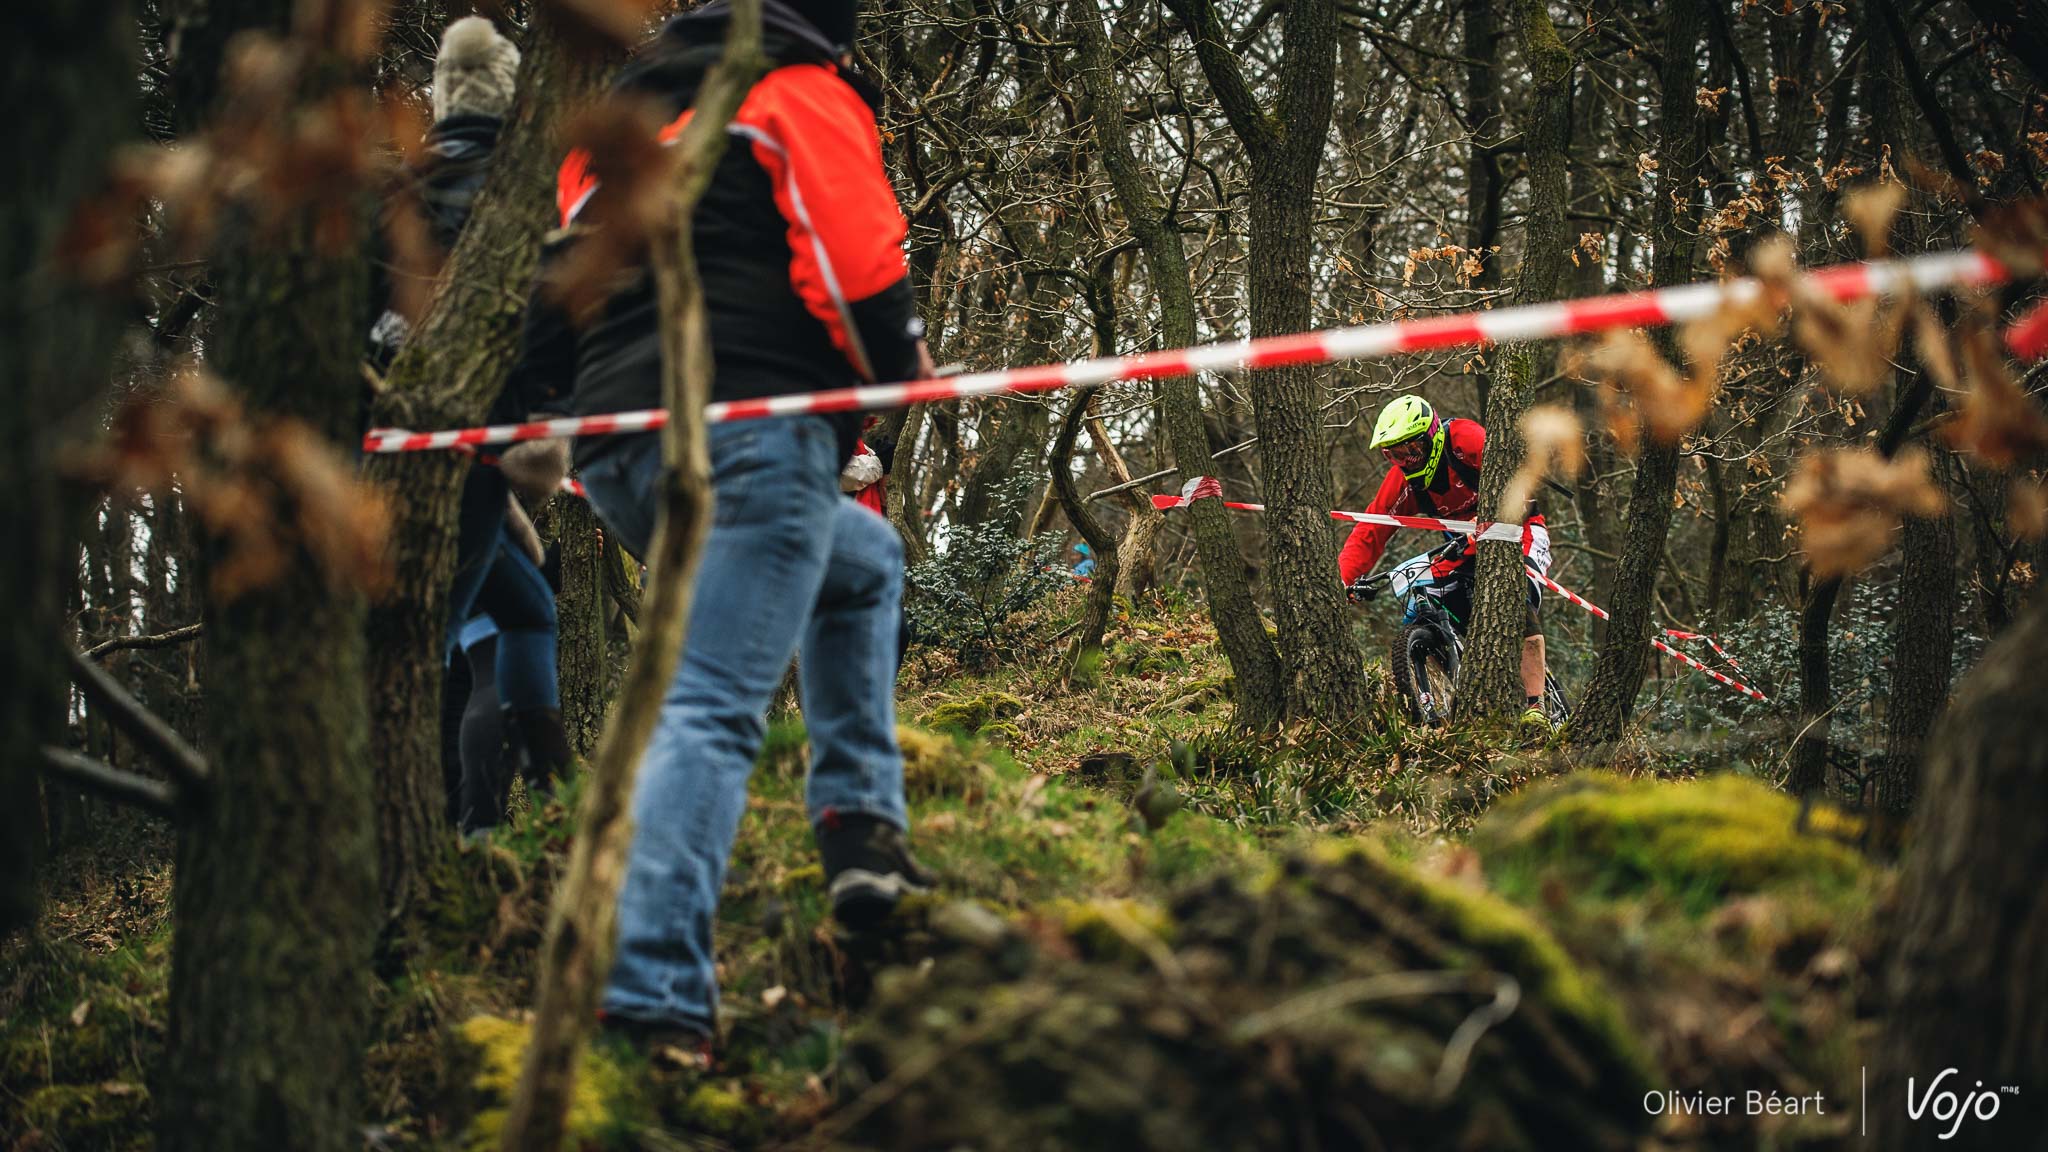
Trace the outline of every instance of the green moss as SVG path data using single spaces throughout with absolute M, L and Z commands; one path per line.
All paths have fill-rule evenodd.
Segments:
M 1651 1065 L 1638 1048 L 1615 1001 L 1590 980 L 1550 932 L 1526 912 L 1489 891 L 1431 875 L 1396 861 L 1374 840 L 1361 839 L 1326 843 L 1315 854 L 1329 862 L 1363 864 L 1375 884 L 1427 919 L 1448 940 L 1518 978 L 1523 996 L 1545 1004 L 1556 1014 L 1575 1021 L 1580 1029 L 1598 1038 L 1607 1052 L 1643 1086 L 1652 1082 Z
M 530 1025 L 493 1016 L 475 1016 L 458 1027 L 459 1038 L 474 1048 L 479 1061 L 472 1087 L 478 1102 L 462 1146 L 475 1152 L 486 1152 L 499 1146 L 509 1101 L 519 1081 L 530 1034 Z M 586 1047 L 578 1069 L 566 1124 L 567 1144 L 578 1149 L 623 1147 L 630 1133 L 640 1126 L 644 1107 L 631 1091 L 629 1076 L 609 1054 L 598 1047 Z
M 996 777 L 994 760 L 984 746 L 964 737 L 899 725 L 897 732 L 899 747 L 903 755 L 906 793 L 913 799 L 953 797 L 976 801 L 990 789 Z
M 751 1102 L 738 1084 L 727 1081 L 706 1081 L 695 1086 L 682 1105 L 678 1119 L 687 1130 L 725 1139 L 752 1142 L 765 1133 L 767 1114 Z
M 54 1084 L 31 1092 L 21 1106 L 21 1118 L 31 1130 L 40 1130 L 45 1137 L 55 1140 L 54 1146 L 69 1149 L 119 1149 L 150 1147 L 149 1094 L 139 1083 L 111 1082 L 91 1085 Z
M 1124 956 L 1139 961 L 1150 948 L 1143 940 L 1147 936 L 1168 947 L 1174 940 L 1174 923 L 1163 909 L 1151 904 L 1123 898 L 1101 898 L 1089 900 L 1057 900 L 1046 907 L 1046 914 L 1090 957 Z
M 1014 723 L 1007 721 L 994 721 L 983 726 L 977 734 L 980 738 L 1009 746 L 1017 746 L 1023 744 L 1025 740 L 1024 732 Z
M 1497 806 L 1476 831 L 1474 841 L 1491 872 L 1504 872 L 1524 883 L 1536 873 L 1561 872 L 1592 883 L 1600 893 L 1660 888 L 1702 911 L 1726 893 L 1759 891 L 1790 884 L 1847 889 L 1867 873 L 1866 860 L 1841 840 L 1855 831 L 1853 821 L 1827 808 L 1814 808 L 1805 831 L 1799 830 L 1799 803 L 1756 780 L 1725 774 L 1688 782 L 1632 781 L 1606 773 L 1590 773 L 1518 795 Z
M 923 720 L 924 726 L 935 729 L 953 729 L 968 735 L 976 734 L 993 721 L 1011 719 L 1022 714 L 1025 705 L 1016 696 L 1002 692 L 985 692 L 975 696 L 943 701 L 928 711 Z

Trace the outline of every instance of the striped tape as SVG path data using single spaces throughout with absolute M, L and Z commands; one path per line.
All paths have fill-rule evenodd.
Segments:
M 1221 343 L 1128 356 L 1100 358 L 902 383 L 867 385 L 706 405 L 708 424 L 788 415 L 880 410 L 954 398 L 1056 391 L 1076 386 L 1296 365 L 1373 359 L 1408 353 L 1569 336 L 1621 328 L 1655 327 L 1703 319 L 1726 307 L 1755 304 L 1766 290 L 1756 279 L 1745 278 L 1549 303 Z M 1821 294 L 1837 300 L 2003 282 L 2010 274 L 1992 258 L 1969 249 L 1885 261 L 1851 262 L 1807 272 L 1804 283 Z M 424 433 L 378 428 L 364 437 L 364 452 L 380 453 L 431 450 L 567 436 L 589 436 L 652 430 L 666 423 L 665 410 L 648 410 Z

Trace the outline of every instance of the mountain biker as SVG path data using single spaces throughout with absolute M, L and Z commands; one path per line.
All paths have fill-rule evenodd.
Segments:
M 1485 428 L 1475 421 L 1460 418 L 1444 419 L 1422 397 L 1410 395 L 1397 398 L 1384 407 L 1375 424 L 1370 446 L 1383 452 L 1392 465 L 1366 511 L 1379 514 L 1418 515 L 1454 519 L 1476 519 L 1481 462 L 1485 444 Z M 1548 726 L 1542 706 L 1546 668 L 1545 641 L 1538 621 L 1541 587 L 1530 581 L 1520 672 L 1526 698 L 1525 723 Z M 1447 589 L 1442 602 L 1461 631 L 1469 620 L 1477 551 L 1469 547 L 1433 565 L 1432 574 L 1438 585 Z M 1370 571 L 1379 560 L 1395 527 L 1360 522 L 1347 538 L 1339 558 L 1340 575 L 1347 588 Z M 1525 563 L 1539 572 L 1547 572 L 1551 556 L 1548 530 L 1532 502 L 1521 539 Z

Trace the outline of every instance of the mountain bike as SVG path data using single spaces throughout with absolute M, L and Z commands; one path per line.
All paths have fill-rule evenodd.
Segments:
M 1385 589 L 1403 604 L 1402 624 L 1389 653 L 1390 673 L 1414 723 L 1435 726 L 1446 723 L 1451 715 L 1466 625 L 1445 601 L 1469 603 L 1469 597 L 1459 596 L 1472 576 L 1474 564 L 1457 564 L 1468 544 L 1461 536 L 1378 573 L 1360 578 L 1346 589 L 1354 603 L 1371 602 Z M 1569 719 L 1571 705 L 1554 675 L 1545 669 L 1544 711 L 1554 727 Z

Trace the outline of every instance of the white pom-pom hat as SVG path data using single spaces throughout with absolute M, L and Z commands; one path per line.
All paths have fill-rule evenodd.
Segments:
M 460 115 L 480 115 L 503 117 L 509 109 L 515 92 L 517 72 L 521 56 L 517 46 L 498 32 L 488 17 L 472 16 L 453 22 L 444 32 L 435 64 L 433 90 L 434 115 L 436 122 Z

